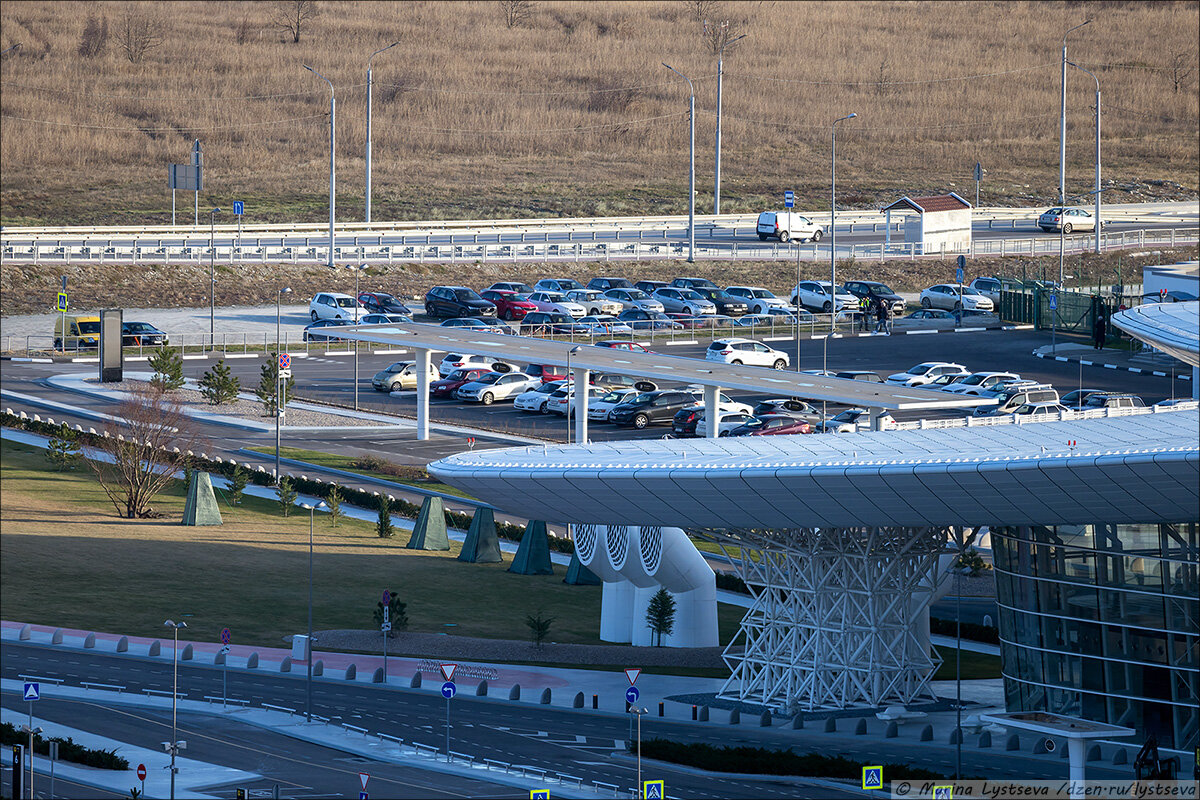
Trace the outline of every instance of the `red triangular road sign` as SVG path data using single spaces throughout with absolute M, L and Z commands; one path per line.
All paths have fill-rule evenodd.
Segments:
M 362 789 L 365 792 L 370 776 L 368 773 L 360 772 L 358 775 L 361 783 Z
M 624 670 L 624 672 L 631 686 L 635 684 L 642 670 L 639 668 L 628 668 Z
M 441 664 L 440 667 L 441 672 L 445 681 L 452 681 L 454 673 L 457 667 L 457 664 L 449 663 L 451 664 Z

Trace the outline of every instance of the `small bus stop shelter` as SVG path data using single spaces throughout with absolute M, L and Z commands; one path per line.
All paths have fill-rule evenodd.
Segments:
M 890 245 L 891 215 L 893 211 L 910 215 L 905 219 L 904 242 L 913 244 L 917 254 L 931 254 L 941 252 L 970 252 L 972 244 L 972 205 L 956 193 L 913 198 L 905 196 L 880 210 L 886 215 L 886 235 L 885 246 Z

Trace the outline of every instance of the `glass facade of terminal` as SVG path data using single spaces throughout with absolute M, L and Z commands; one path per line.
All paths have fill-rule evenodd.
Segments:
M 1200 742 L 1200 522 L 1170 524 L 1000 527 L 991 529 L 998 593 L 1003 670 L 1007 707 L 1009 711 L 1043 710 L 1131 727 L 1139 731 L 1139 739 L 1154 735 L 1161 746 L 1190 750 Z

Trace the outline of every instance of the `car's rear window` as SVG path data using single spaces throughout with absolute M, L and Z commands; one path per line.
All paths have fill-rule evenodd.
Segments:
M 454 291 L 454 298 L 461 301 L 467 301 L 479 299 L 479 297 L 473 290 L 467 289 L 458 289 Z

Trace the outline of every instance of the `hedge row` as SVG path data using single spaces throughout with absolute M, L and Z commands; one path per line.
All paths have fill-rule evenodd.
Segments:
M 121 771 L 129 769 L 129 762 L 124 758 L 116 755 L 115 750 L 97 750 L 86 748 L 74 742 L 72 738 L 53 737 L 46 739 L 35 733 L 33 743 L 35 753 L 48 756 L 50 751 L 50 742 L 59 742 L 59 759 L 92 767 Z M 12 723 L 0 723 L 0 745 L 9 746 L 19 744 L 28 745 L 28 735 L 19 731 Z
M 961 627 L 962 638 L 985 643 L 1000 644 L 998 628 L 974 623 L 962 622 Z M 956 621 L 930 617 L 930 633 L 948 636 L 956 636 Z
M 61 426 L 23 418 L 0 411 L 0 424 L 52 437 L 61 434 Z M 343 502 L 378 512 L 380 501 L 380 494 L 338 485 Z M 219 461 L 193 456 L 190 463 L 193 468 L 230 478 L 235 467 L 232 461 Z M 326 498 L 333 484 L 291 475 L 292 486 L 299 492 Z M 390 500 L 390 509 L 393 514 L 410 519 L 417 519 L 421 506 L 402 499 Z M 499 538 L 520 542 L 525 527 L 497 520 L 496 528 Z M 274 486 L 273 476 L 268 472 L 245 468 L 250 483 L 266 487 Z M 471 525 L 472 515 L 458 512 L 446 512 L 447 525 L 465 530 Z M 573 541 L 549 536 L 549 545 L 552 550 L 567 553 L 574 552 Z M 82 445 L 93 445 L 104 437 L 84 431 L 75 433 Z
M 841 757 L 828 756 L 812 753 L 801 755 L 788 750 L 775 750 L 745 746 L 716 746 L 699 743 L 685 743 L 662 739 L 650 739 L 642 741 L 641 752 L 644 757 L 720 772 L 838 778 L 856 780 L 862 777 L 862 763 Z M 934 780 L 945 777 L 939 773 L 902 764 L 884 764 L 883 774 L 889 780 Z M 630 752 L 635 752 L 636 744 L 630 742 Z

